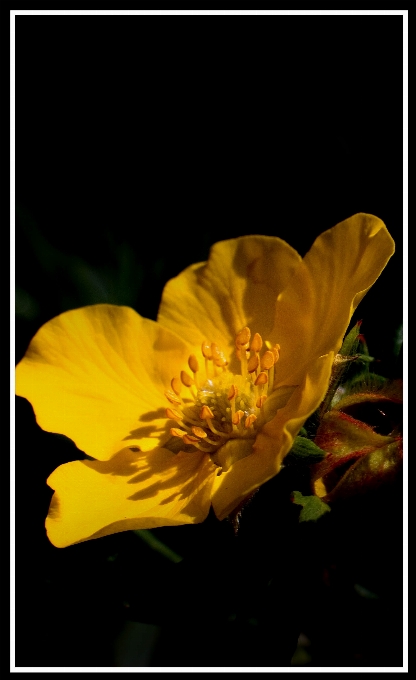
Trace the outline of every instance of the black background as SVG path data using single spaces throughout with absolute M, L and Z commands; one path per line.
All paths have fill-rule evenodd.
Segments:
M 403 206 L 403 90 L 402 16 L 116 17 L 16 16 L 16 363 L 23 355 L 31 338 L 41 324 L 64 310 L 98 302 L 130 305 L 144 316 L 155 319 L 164 283 L 191 263 L 207 259 L 210 245 L 219 240 L 254 233 L 280 236 L 305 255 L 319 233 L 357 212 L 369 212 L 383 219 L 396 242 L 396 253 L 353 319 L 363 319 L 362 330 L 384 376 L 399 378 L 402 370 L 395 343 L 402 318 Z M 16 664 L 20 666 L 116 666 L 114 647 L 129 619 L 163 626 L 151 663 L 156 666 L 288 666 L 300 631 L 312 642 L 306 664 L 317 666 L 401 666 L 402 517 L 400 484 L 334 510 L 316 527 L 297 526 L 297 509 L 276 498 L 291 486 L 290 473 L 265 485 L 249 506 L 236 548 L 231 527 L 210 517 L 204 525 L 156 530 L 156 535 L 186 558 L 179 564 L 168 563 L 129 532 L 59 550 L 48 544 L 43 525 L 51 494 L 44 481 L 56 466 L 80 455 L 70 443 L 38 430 L 28 401 L 16 399 Z M 379 598 L 361 598 L 352 587 L 358 582 Z

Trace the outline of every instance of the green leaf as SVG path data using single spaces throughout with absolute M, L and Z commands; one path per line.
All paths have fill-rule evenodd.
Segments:
M 294 491 L 292 494 L 292 499 L 295 504 L 303 506 L 299 516 L 299 522 L 308 521 L 316 521 L 323 515 L 332 509 L 317 496 L 313 495 L 305 496 L 299 491 Z
M 341 348 L 339 352 L 342 356 L 351 356 L 356 354 L 358 350 L 361 321 L 355 324 L 354 326 L 346 336 L 344 340 Z
M 285 464 L 313 464 L 319 462 L 325 458 L 326 452 L 317 446 L 312 440 L 302 436 L 297 436 L 295 439 L 292 447 L 285 459 Z

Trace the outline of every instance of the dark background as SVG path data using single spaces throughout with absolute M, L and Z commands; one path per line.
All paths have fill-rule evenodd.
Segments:
M 304 255 L 321 232 L 357 212 L 373 213 L 384 221 L 396 242 L 396 254 L 357 311 L 371 354 L 379 360 L 377 370 L 387 377 L 400 378 L 402 370 L 397 338 L 402 319 L 403 207 L 403 90 L 402 16 L 177 18 L 173 17 L 16 17 L 16 363 L 39 326 L 64 310 L 99 302 L 130 305 L 145 317 L 155 319 L 164 283 L 188 265 L 207 258 L 210 246 L 218 240 L 255 233 L 280 236 Z M 51 494 L 44 480 L 57 465 L 81 456 L 70 442 L 38 430 L 30 404 L 17 398 L 16 415 L 16 666 L 105 666 L 141 664 L 140 649 L 146 649 L 146 666 L 289 666 L 300 632 L 304 641 L 295 658 L 300 666 L 400 666 L 402 662 L 402 518 L 401 483 L 335 509 L 315 526 L 297 525 L 298 510 L 286 500 L 293 480 L 290 472 L 264 486 L 247 509 L 237 540 L 230 525 L 210 517 L 204 525 L 162 529 L 153 532 L 185 559 L 177 564 L 167 561 L 130 531 L 60 550 L 48 544 L 43 525 Z M 160 633 L 154 648 L 143 637 L 151 629 Z M 129 621 L 158 626 L 148 630 Z M 125 642 L 132 630 L 137 642 Z

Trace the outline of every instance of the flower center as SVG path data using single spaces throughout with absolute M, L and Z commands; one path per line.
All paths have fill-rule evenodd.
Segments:
M 172 378 L 171 389 L 164 391 L 170 405 L 166 410 L 167 417 L 177 423 L 170 430 L 172 437 L 165 446 L 175 452 L 180 450 L 193 451 L 197 450 L 209 453 L 217 465 L 216 452 L 229 441 L 235 439 L 254 440 L 257 431 L 265 422 L 264 404 L 273 389 L 274 375 L 274 368 L 279 356 L 280 345 L 271 347 L 269 343 L 265 343 L 269 348 L 262 352 L 264 342 L 257 332 L 252 339 L 249 328 L 245 327 L 235 336 L 236 351 L 241 367 L 241 374 L 233 374 L 228 369 L 228 362 L 223 352 L 216 343 L 203 342 L 201 348 L 202 370 L 200 370 L 200 362 L 194 354 L 189 355 L 188 364 L 191 374 L 183 370 L 179 376 Z

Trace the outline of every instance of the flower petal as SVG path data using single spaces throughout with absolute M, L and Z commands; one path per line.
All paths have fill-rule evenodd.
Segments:
M 280 470 L 283 459 L 292 446 L 294 438 L 305 421 L 316 409 L 321 402 L 326 392 L 330 378 L 333 360 L 333 352 L 316 360 L 311 365 L 306 376 L 299 387 L 294 390 L 286 405 L 282 409 L 278 410 L 276 416 L 266 424 L 257 436 L 253 449 L 253 454 L 238 461 L 226 472 L 214 480 L 212 503 L 216 514 L 219 519 L 223 519 L 254 490 L 277 474 Z
M 186 361 L 188 354 L 185 343 L 173 334 L 152 321 L 143 318 L 130 308 L 102 304 L 66 312 L 46 323 L 32 340 L 25 356 L 16 369 L 16 394 L 27 398 L 32 403 L 38 423 L 43 429 L 63 434 L 72 439 L 79 448 L 94 458 L 106 460 L 128 443 L 138 445 L 142 450 L 151 449 L 158 445 L 167 428 L 164 393 L 174 374 L 178 374 Z
M 217 470 L 208 455 L 180 453 L 176 455 L 164 449 L 158 449 L 148 452 L 135 452 L 125 448 L 117 453 L 110 461 L 75 461 L 60 466 L 49 476 L 48 483 L 56 492 L 52 499 L 46 523 L 48 537 L 55 546 L 60 547 L 122 531 L 202 522 L 209 512 L 211 487 Z
M 360 213 L 340 223 L 318 237 L 277 302 L 274 333 L 281 348 L 279 364 L 276 370 L 276 380 L 281 383 L 292 384 L 298 383 L 311 360 L 330 351 L 338 352 L 352 315 L 361 299 L 376 280 L 394 252 L 394 242 L 382 221 L 374 216 Z
M 270 338 L 277 296 L 288 283 L 301 260 L 297 252 L 284 241 L 276 237 L 258 236 L 245 236 L 220 242 L 212 246 L 208 262 L 192 265 L 165 285 L 157 321 L 188 340 L 193 346 L 199 348 L 204 340 L 217 343 L 229 356 L 234 349 L 235 335 L 247 325 L 255 332 L 260 333 L 265 341 Z

